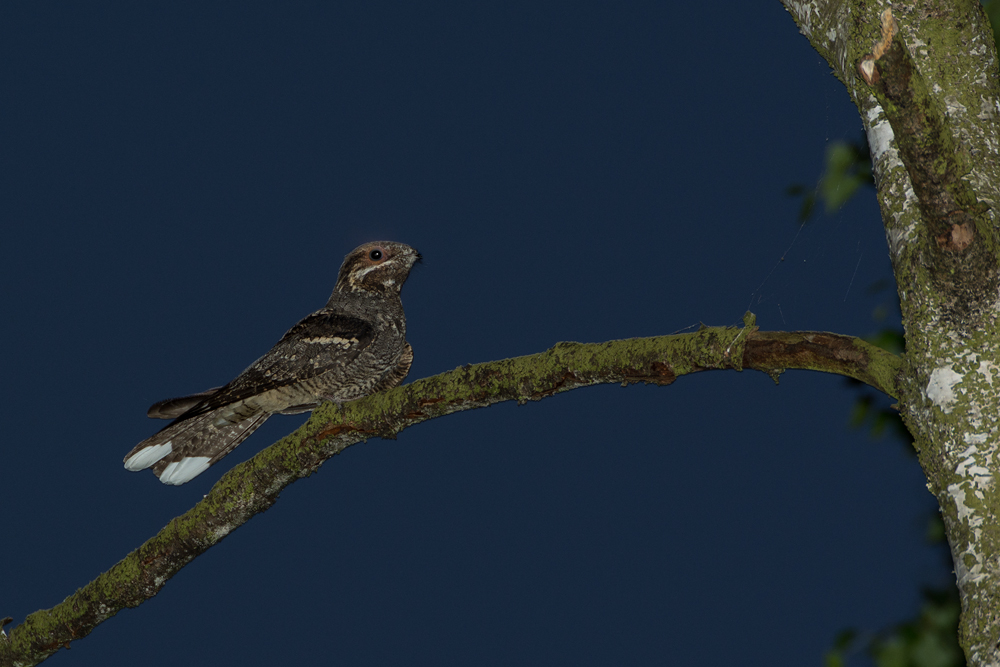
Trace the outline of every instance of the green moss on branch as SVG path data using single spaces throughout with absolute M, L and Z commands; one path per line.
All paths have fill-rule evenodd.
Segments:
M 681 376 L 699 371 L 756 369 L 774 376 L 788 368 L 810 369 L 853 377 L 895 397 L 903 360 L 853 337 L 813 332 L 759 332 L 751 314 L 747 315 L 744 328 L 710 326 L 690 334 L 621 340 L 590 344 L 563 342 L 540 354 L 465 366 L 339 407 L 326 403 L 302 427 L 223 476 L 204 499 L 102 575 L 55 607 L 32 614 L 6 638 L 0 635 L 0 666 L 36 665 L 126 607 L 135 607 L 155 595 L 178 570 L 258 513 L 273 505 L 284 486 L 317 470 L 327 459 L 353 444 L 374 436 L 391 438 L 410 425 L 452 413 L 509 401 L 533 401 L 584 386 L 611 383 L 626 385 L 641 382 L 668 386 Z

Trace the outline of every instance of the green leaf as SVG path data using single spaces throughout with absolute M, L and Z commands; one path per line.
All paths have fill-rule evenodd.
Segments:
M 857 191 L 860 186 L 866 182 L 865 172 L 871 168 L 867 155 L 862 155 L 856 146 L 843 141 L 831 143 L 826 149 L 826 170 L 819 183 L 820 195 L 824 201 L 826 214 L 831 214 L 840 209 Z

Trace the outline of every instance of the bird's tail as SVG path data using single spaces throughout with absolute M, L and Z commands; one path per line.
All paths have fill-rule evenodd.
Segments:
M 125 458 L 125 468 L 134 471 L 151 468 L 162 483 L 174 485 L 184 484 L 203 472 L 213 464 L 229 453 L 265 422 L 271 413 L 258 410 L 238 421 L 228 421 L 233 418 L 231 405 L 206 413 L 173 422 L 156 434 L 137 445 Z

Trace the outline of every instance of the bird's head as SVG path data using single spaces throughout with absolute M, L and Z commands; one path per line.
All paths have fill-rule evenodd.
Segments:
M 414 264 L 421 259 L 420 254 L 410 246 L 400 243 L 385 241 L 377 241 L 364 244 L 355 249 L 347 255 L 340 269 L 335 291 L 343 293 L 354 292 L 369 293 L 382 295 L 392 293 L 398 294 L 410 271 Z

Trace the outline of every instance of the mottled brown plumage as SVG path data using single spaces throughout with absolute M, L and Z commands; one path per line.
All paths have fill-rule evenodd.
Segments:
M 167 427 L 138 445 L 126 456 L 125 467 L 131 471 L 150 467 L 163 483 L 184 484 L 234 449 L 272 414 L 294 414 L 314 409 L 324 400 L 343 403 L 398 385 L 408 373 L 413 357 L 412 349 L 405 339 L 405 318 L 400 298 L 400 290 L 419 254 L 407 245 L 389 242 L 372 242 L 358 247 L 345 258 L 335 288 L 326 306 L 293 326 L 271 350 L 225 386 L 155 404 L 146 413 L 151 417 L 176 419 Z

